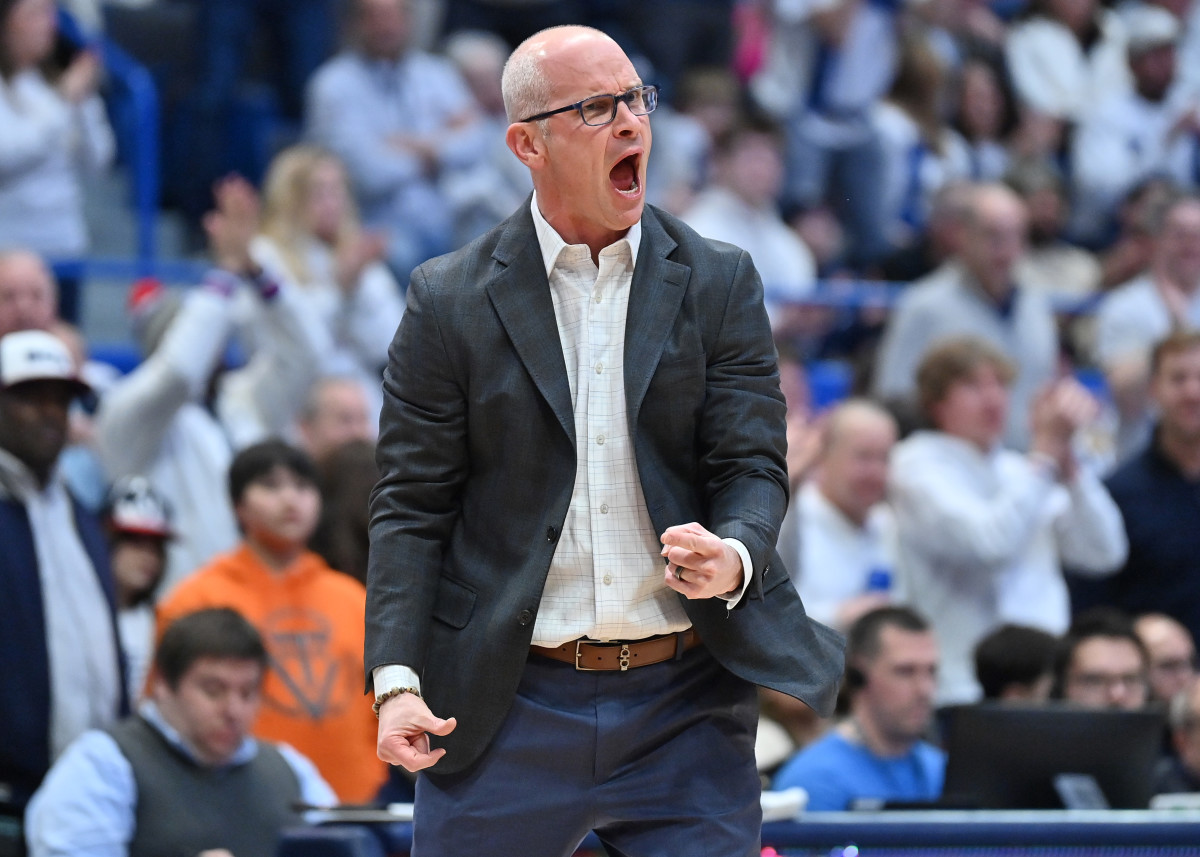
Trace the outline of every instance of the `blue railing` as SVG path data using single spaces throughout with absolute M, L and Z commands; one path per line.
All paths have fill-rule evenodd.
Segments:
M 115 91 L 112 105 L 117 133 L 122 136 L 130 173 L 137 227 L 136 251 L 139 262 L 147 265 L 156 258 L 156 227 L 160 196 L 160 107 L 157 89 L 149 71 L 113 42 L 106 40 L 102 43 L 102 55 Z M 141 273 L 148 274 L 149 270 L 144 268 Z
M 134 259 L 91 257 L 55 262 L 52 266 L 56 274 L 73 276 L 83 280 L 92 279 L 131 283 L 140 277 L 153 276 L 167 284 L 186 285 L 198 283 L 208 268 L 208 264 L 199 260 L 165 260 L 150 256 Z M 805 304 L 843 309 L 852 309 L 866 306 L 891 307 L 905 288 L 902 284 L 879 282 L 837 280 L 820 282 L 814 292 L 805 299 Z M 810 390 L 814 407 L 821 409 L 846 396 L 852 385 L 852 370 L 848 363 L 837 359 L 811 361 L 808 365 Z M 141 357 L 130 342 L 101 342 L 92 344 L 93 356 L 128 372 Z M 1103 374 L 1097 369 L 1080 368 L 1076 376 L 1098 396 L 1108 395 Z M 1056 310 L 1063 313 L 1085 313 L 1093 310 L 1096 298 L 1056 302 Z
M 158 91 L 150 72 L 117 44 L 103 36 L 91 41 L 67 12 L 59 10 L 59 28 L 65 38 L 99 52 L 108 76 L 109 88 L 107 102 L 119 150 L 129 171 L 136 225 L 136 276 L 149 275 L 156 256 L 156 227 L 160 197 L 160 105 Z
M 139 255 L 135 258 L 107 257 L 86 257 L 75 259 L 56 259 L 50 264 L 56 276 L 71 276 L 86 280 L 91 279 L 133 282 L 142 277 L 154 277 L 168 284 L 197 284 L 211 265 L 203 261 L 186 259 L 159 259 L 153 254 L 146 256 Z

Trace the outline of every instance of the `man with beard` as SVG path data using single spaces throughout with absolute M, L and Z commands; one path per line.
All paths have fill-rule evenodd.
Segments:
M 78 378 L 68 349 L 55 336 L 41 330 L 24 330 L 0 336 L 0 545 L 0 604 L 4 604 L 4 619 L 0 624 L 0 723 L 4 723 L 4 739 L 0 744 L 0 817 L 18 818 L 57 755 L 86 729 L 109 726 L 126 707 L 108 548 L 99 522 L 84 510 L 68 492 L 57 465 L 67 439 L 69 407 L 75 398 L 90 389 Z M 0 853 L 8 843 L 0 832 Z
M 1073 594 L 1076 607 L 1100 603 L 1119 607 L 1131 613 L 1160 612 L 1181 621 L 1195 639 L 1200 630 L 1200 532 L 1195 525 L 1200 513 L 1200 331 L 1180 331 L 1170 335 L 1154 348 L 1151 358 L 1150 396 L 1160 415 L 1150 443 L 1109 477 L 1107 486 L 1122 515 L 1129 541 L 1129 555 L 1123 567 L 1112 579 L 1076 586 Z

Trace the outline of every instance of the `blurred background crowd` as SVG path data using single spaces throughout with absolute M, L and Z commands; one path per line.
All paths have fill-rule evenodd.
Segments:
M 704 234 L 747 248 L 761 274 L 787 401 L 790 474 L 794 493 L 779 549 L 811 614 L 850 634 L 852 675 L 843 719 L 821 722 L 783 700 L 764 697 L 764 775 L 827 741 L 865 750 L 894 798 L 935 799 L 944 762 L 924 739 L 935 736 L 934 709 L 1014 692 L 1026 699 L 1164 709 L 1175 696 L 1163 791 L 1200 788 L 1195 649 L 1200 628 L 1200 0 L 0 0 L 0 499 L 27 513 L 0 526 L 32 533 L 32 569 L 4 572 L 58 607 L 0 637 L 54 665 L 72 657 L 53 635 L 64 625 L 107 633 L 84 598 L 61 593 L 86 558 L 111 588 L 121 687 L 90 688 L 90 708 L 56 721 L 34 760 L 0 752 L 0 801 L 19 810 L 71 738 L 105 724 L 141 695 L 164 617 L 182 603 L 242 608 L 264 635 L 279 686 L 270 685 L 262 736 L 363 754 L 340 706 L 354 704 L 371 727 L 357 665 L 331 628 L 361 615 L 373 443 L 388 348 L 413 268 L 464 244 L 522 205 L 532 185 L 506 147 L 499 82 L 507 53 L 545 25 L 586 22 L 611 34 L 659 90 L 648 198 Z M 197 581 L 248 550 L 281 575 L 336 573 L 357 580 L 349 594 L 264 602 L 263 590 Z M 21 369 L 38 361 L 14 333 L 51 332 L 70 352 L 82 385 L 55 435 L 54 401 L 37 413 L 27 400 L 38 383 L 76 377 Z M 309 752 L 343 800 L 365 800 L 386 780 L 383 764 L 351 785 L 336 773 L 338 752 Z M 99 515 L 110 556 L 100 558 L 81 534 L 74 555 L 45 548 L 44 528 L 88 529 L 80 521 Z M 286 441 L 231 491 L 231 465 L 246 451 Z M 6 667 L 0 696 L 16 712 L 27 690 Z M 255 507 L 247 485 L 263 482 L 281 520 Z M 66 708 L 71 686 L 52 681 L 40 694 Z M 147 187 L 153 191 L 149 239 L 119 224 L 145 223 Z M 342 698 L 310 693 L 333 672 Z M 131 91 L 154 96 L 152 114 L 131 107 Z M 63 505 L 44 498 L 60 482 L 74 499 Z M 908 660 L 885 676 L 893 643 Z M 893 778 L 897 758 L 922 775 Z

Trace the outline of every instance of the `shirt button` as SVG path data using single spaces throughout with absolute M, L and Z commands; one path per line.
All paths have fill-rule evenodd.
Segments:
M 533 621 L 533 613 L 528 610 L 522 610 L 518 616 L 518 621 L 521 626 L 527 626 Z
M 602 302 L 602 297 L 601 293 L 597 291 L 594 295 L 593 298 L 594 303 L 598 304 Z
M 596 441 L 598 445 L 603 445 L 605 442 L 605 436 L 602 434 L 597 437 Z
M 612 576 L 609 574 L 605 574 L 602 579 L 605 585 L 612 585 Z
M 598 362 L 595 366 L 595 371 L 597 375 L 602 374 L 604 366 L 602 362 Z
M 551 526 L 546 528 L 546 540 L 549 542 L 553 542 L 557 539 L 558 535 L 558 531 L 555 527 Z
M 602 514 L 608 514 L 609 508 L 607 504 L 603 504 L 600 506 L 600 510 Z

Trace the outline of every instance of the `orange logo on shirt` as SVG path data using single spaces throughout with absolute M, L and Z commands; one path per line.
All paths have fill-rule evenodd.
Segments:
M 353 697 L 338 685 L 354 679 L 342 656 L 332 648 L 334 633 L 328 618 L 315 611 L 293 608 L 271 612 L 264 617 L 262 630 L 269 656 L 273 678 L 269 678 L 264 692 L 264 703 L 293 717 L 319 720 L 339 713 L 345 708 L 346 700 Z

